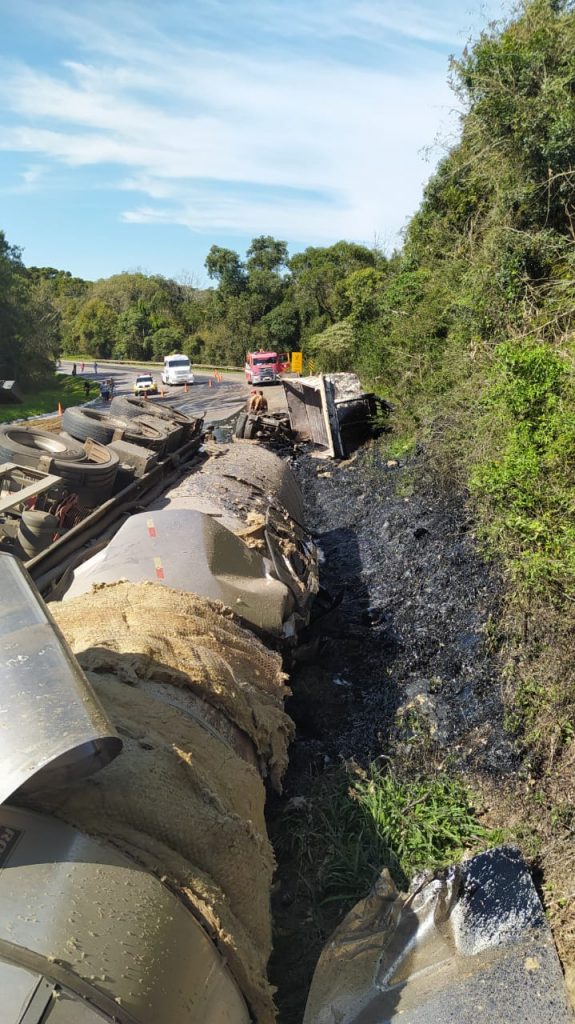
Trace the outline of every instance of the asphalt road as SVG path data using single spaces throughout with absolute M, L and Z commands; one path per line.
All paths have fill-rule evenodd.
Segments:
M 206 423 L 220 422 L 238 413 L 245 405 L 251 390 L 246 383 L 244 374 L 240 372 L 226 372 L 219 383 L 212 374 L 194 372 L 195 382 L 185 390 L 183 386 L 162 386 L 159 368 L 150 370 L 150 366 L 106 363 L 97 363 L 94 373 L 94 362 L 88 362 L 81 373 L 81 363 L 76 363 L 78 377 L 97 384 L 111 377 L 114 381 L 114 394 L 133 394 L 133 384 L 138 373 L 151 373 L 163 395 L 153 396 L 148 401 L 173 406 L 191 416 L 204 416 Z M 271 411 L 286 409 L 282 384 L 266 385 L 265 392 Z M 60 373 L 71 374 L 73 362 L 62 360 Z M 106 408 L 108 404 L 98 398 L 93 404 L 97 407 Z

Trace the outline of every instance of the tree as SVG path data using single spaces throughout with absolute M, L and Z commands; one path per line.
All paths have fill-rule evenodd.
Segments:
M 282 303 L 276 306 L 261 319 L 260 324 L 264 337 L 266 346 L 275 351 L 284 351 L 297 350 L 299 346 L 300 328 L 298 311 L 288 298 Z
M 152 333 L 150 341 L 152 348 L 152 357 L 157 360 L 162 360 L 164 356 L 172 352 L 181 350 L 183 345 L 184 335 L 183 329 L 178 326 L 172 326 L 168 327 L 162 327 Z
M 353 326 L 349 320 L 345 320 L 329 326 L 325 331 L 311 337 L 307 344 L 307 351 L 317 360 L 318 368 L 326 372 L 336 372 L 354 369 L 354 360 L 356 345 L 356 339 Z
M 357 244 L 341 241 L 330 247 L 324 248 L 310 247 L 303 252 L 295 255 L 289 261 L 293 294 L 303 328 L 308 328 L 310 334 L 316 333 L 330 323 L 335 323 L 347 312 L 342 306 L 345 300 L 344 294 L 338 287 L 353 271 L 374 266 L 379 258 L 375 252 Z
M 59 319 L 57 311 L 48 299 L 41 305 L 36 302 L 21 259 L 21 250 L 7 242 L 4 232 L 0 231 L 0 375 L 5 379 L 15 379 L 24 386 L 43 377 L 53 369 L 59 345 Z
M 253 271 L 263 271 L 278 272 L 286 267 L 288 259 L 288 248 L 286 242 L 277 240 L 270 236 L 262 236 L 253 239 L 247 251 L 246 266 L 249 274 Z
M 240 260 L 238 254 L 232 250 L 213 245 L 210 249 L 205 261 L 205 266 L 210 278 L 217 280 L 220 292 L 224 295 L 239 295 L 246 287 L 246 278 L 243 265 Z
M 119 358 L 123 358 L 139 360 L 147 360 L 151 358 L 152 352 L 152 343 L 151 338 L 153 331 L 149 310 L 143 300 L 139 300 L 118 317 L 118 337 L 114 349 L 114 354 Z
M 118 332 L 118 316 L 114 310 L 99 298 L 92 298 L 83 304 L 74 320 L 71 332 L 74 347 L 88 354 L 105 358 L 109 357 L 112 353 Z

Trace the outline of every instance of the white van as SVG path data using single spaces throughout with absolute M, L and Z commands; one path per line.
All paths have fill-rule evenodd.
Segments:
M 185 355 L 176 353 L 164 357 L 164 367 L 161 373 L 161 379 L 164 384 L 169 385 L 181 385 L 194 383 L 194 376 L 191 370 L 191 366 L 189 358 Z

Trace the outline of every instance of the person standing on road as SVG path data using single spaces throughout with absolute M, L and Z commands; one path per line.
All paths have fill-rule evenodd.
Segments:
M 83 362 L 81 362 L 80 367 L 80 372 L 83 374 L 85 366 L 85 363 Z
M 77 367 L 75 362 L 72 367 L 71 374 L 74 376 L 78 375 L 77 374 Z
M 247 405 L 247 409 L 248 413 L 256 411 L 255 407 L 258 403 L 258 399 L 257 390 L 253 389 L 248 400 Z
M 258 398 L 259 400 L 257 410 L 260 413 L 268 413 L 268 402 L 263 393 L 264 392 L 260 390 L 258 393 Z
M 97 361 L 94 361 L 94 374 L 97 374 L 98 370 L 97 365 Z

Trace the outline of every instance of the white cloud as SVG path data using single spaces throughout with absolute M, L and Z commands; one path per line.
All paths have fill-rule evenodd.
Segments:
M 148 201 L 124 212 L 124 221 L 184 224 L 194 230 L 220 229 L 254 234 L 271 232 L 305 241 L 345 237 L 368 240 L 376 233 L 396 232 L 417 202 L 423 180 L 429 172 L 418 153 L 433 140 L 437 123 L 452 102 L 443 70 L 431 73 L 410 68 L 405 75 L 366 68 L 336 59 L 248 55 L 228 52 L 165 36 L 153 24 L 123 7 L 117 12 L 126 33 L 112 31 L 104 22 L 90 21 L 81 13 L 60 10 L 60 24 L 91 43 L 91 61 L 67 60 L 52 74 L 16 64 L 0 67 L 0 102 L 11 115 L 0 135 L 0 149 L 19 151 L 74 168 L 107 165 L 118 165 L 116 188 L 141 193 Z M 335 5 L 348 13 L 345 31 L 385 30 L 394 17 L 391 6 L 373 1 L 341 3 Z M 433 29 L 421 13 L 419 22 L 414 16 L 412 33 L 425 40 Z M 307 5 L 308 21 L 319 25 L 328 7 Z M 207 17 L 206 3 L 197 5 L 203 18 Z

